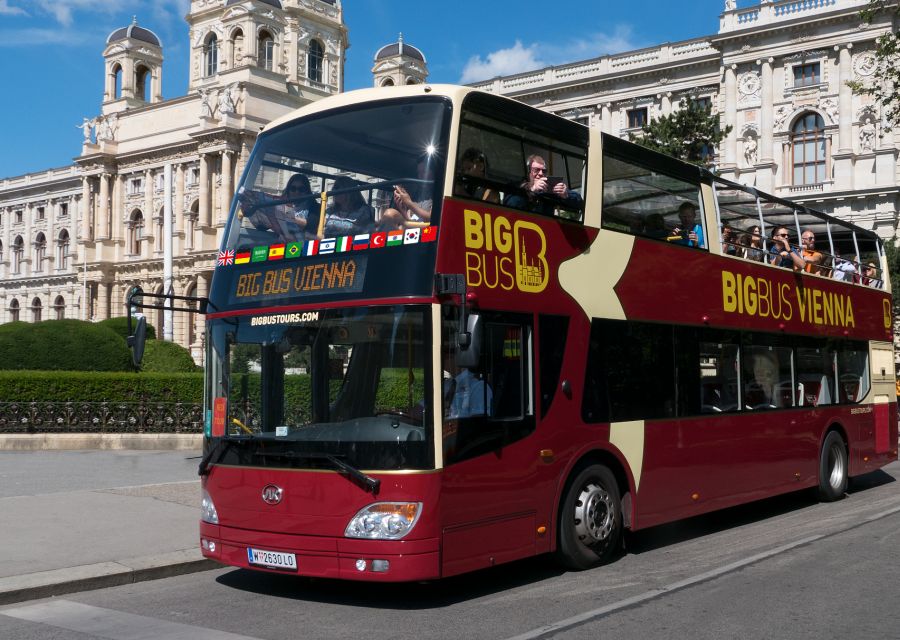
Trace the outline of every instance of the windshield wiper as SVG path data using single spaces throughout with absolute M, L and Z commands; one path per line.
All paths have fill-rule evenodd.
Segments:
M 198 471 L 198 476 L 205 476 L 209 474 L 211 466 L 219 462 L 231 446 L 237 442 L 245 442 L 251 438 L 245 437 L 231 438 L 223 436 L 210 448 L 200 461 Z
M 253 454 L 262 457 L 268 457 L 286 459 L 325 460 L 331 463 L 337 470 L 366 491 L 376 495 L 380 487 L 381 481 L 366 474 L 341 458 L 345 457 L 339 454 L 323 453 L 298 453 L 293 451 L 275 452 L 266 452 L 258 451 Z

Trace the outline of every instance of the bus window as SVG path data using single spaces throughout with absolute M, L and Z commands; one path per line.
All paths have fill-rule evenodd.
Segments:
M 592 423 L 666 418 L 675 416 L 676 392 L 672 327 L 641 323 L 594 319 L 592 325 L 585 379 L 582 412 L 585 421 Z
M 480 357 L 477 365 L 468 367 L 458 366 L 455 347 L 445 346 L 443 354 L 443 414 L 446 425 L 444 431 L 444 455 L 446 463 L 456 462 L 492 451 L 524 437 L 533 431 L 535 426 L 532 394 L 533 384 L 531 362 L 531 327 L 526 321 L 519 322 L 510 317 L 500 315 L 483 319 L 483 333 Z M 444 345 L 456 345 L 458 320 L 450 319 L 444 325 Z
M 603 162 L 603 195 L 602 228 L 693 247 L 707 248 L 705 224 L 700 205 L 699 186 L 617 157 L 605 152 Z
M 795 403 L 795 396 L 792 378 L 792 359 L 791 349 L 786 347 L 754 346 L 746 346 L 743 351 L 742 357 L 743 367 L 743 405 L 746 410 L 759 410 L 792 407 Z
M 588 130 L 584 127 L 549 114 L 535 111 L 511 101 L 500 101 L 478 94 L 470 94 L 464 103 L 458 146 L 453 192 L 454 196 L 496 203 L 528 211 L 582 222 L 584 208 Z M 539 157 L 544 163 L 547 191 L 536 192 L 529 190 L 529 169 L 526 165 L 531 157 Z M 484 170 L 473 171 L 469 160 L 477 155 L 483 158 Z M 561 182 L 569 189 L 565 196 L 554 195 L 551 187 Z
M 817 406 L 828 405 L 834 403 L 833 352 L 824 348 L 798 348 L 796 352 L 800 402 L 804 406 Z
M 568 317 L 541 314 L 539 318 L 539 324 L 540 338 L 539 343 L 541 403 L 541 417 L 545 416 L 549 410 L 559 384 L 559 380 L 565 348 L 569 321 Z
M 870 385 L 868 358 L 868 352 L 864 345 L 848 344 L 843 346 L 837 351 L 838 403 L 858 403 L 868 394 Z
M 699 345 L 700 369 L 700 388 L 701 414 L 727 412 L 736 410 L 738 406 L 738 382 L 737 377 L 738 345 L 718 342 L 704 342 Z

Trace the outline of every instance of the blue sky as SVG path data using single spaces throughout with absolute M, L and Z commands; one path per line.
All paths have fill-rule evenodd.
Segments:
M 371 86 L 372 55 L 383 45 L 395 41 L 401 31 L 405 41 L 421 48 L 428 61 L 431 81 L 456 83 L 473 81 L 673 41 L 716 33 L 725 0 L 635 0 L 626 3 L 607 0 L 557 0 L 545 3 L 502 0 L 435 2 L 428 0 L 343 0 L 344 16 L 350 31 L 351 48 L 347 52 L 346 89 Z M 190 4 L 189 0 L 0 0 L 0 122 L 3 126 L 0 178 L 68 165 L 80 151 L 82 118 L 99 114 L 103 85 L 103 50 L 108 33 L 131 22 L 132 15 L 161 38 L 164 46 L 163 93 L 167 99 L 184 95 L 187 85 L 188 30 L 184 19 Z M 753 0 L 741 0 L 738 5 L 756 4 Z

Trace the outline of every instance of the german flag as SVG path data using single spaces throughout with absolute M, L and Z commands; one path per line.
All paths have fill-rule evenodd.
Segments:
M 235 259 L 235 264 L 245 264 L 250 262 L 251 258 L 251 253 L 247 251 L 236 254 Z

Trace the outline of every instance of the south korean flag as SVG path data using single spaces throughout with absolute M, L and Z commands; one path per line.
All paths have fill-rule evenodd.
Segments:
M 403 244 L 412 244 L 419 243 L 420 239 L 421 230 L 418 228 L 405 229 Z

